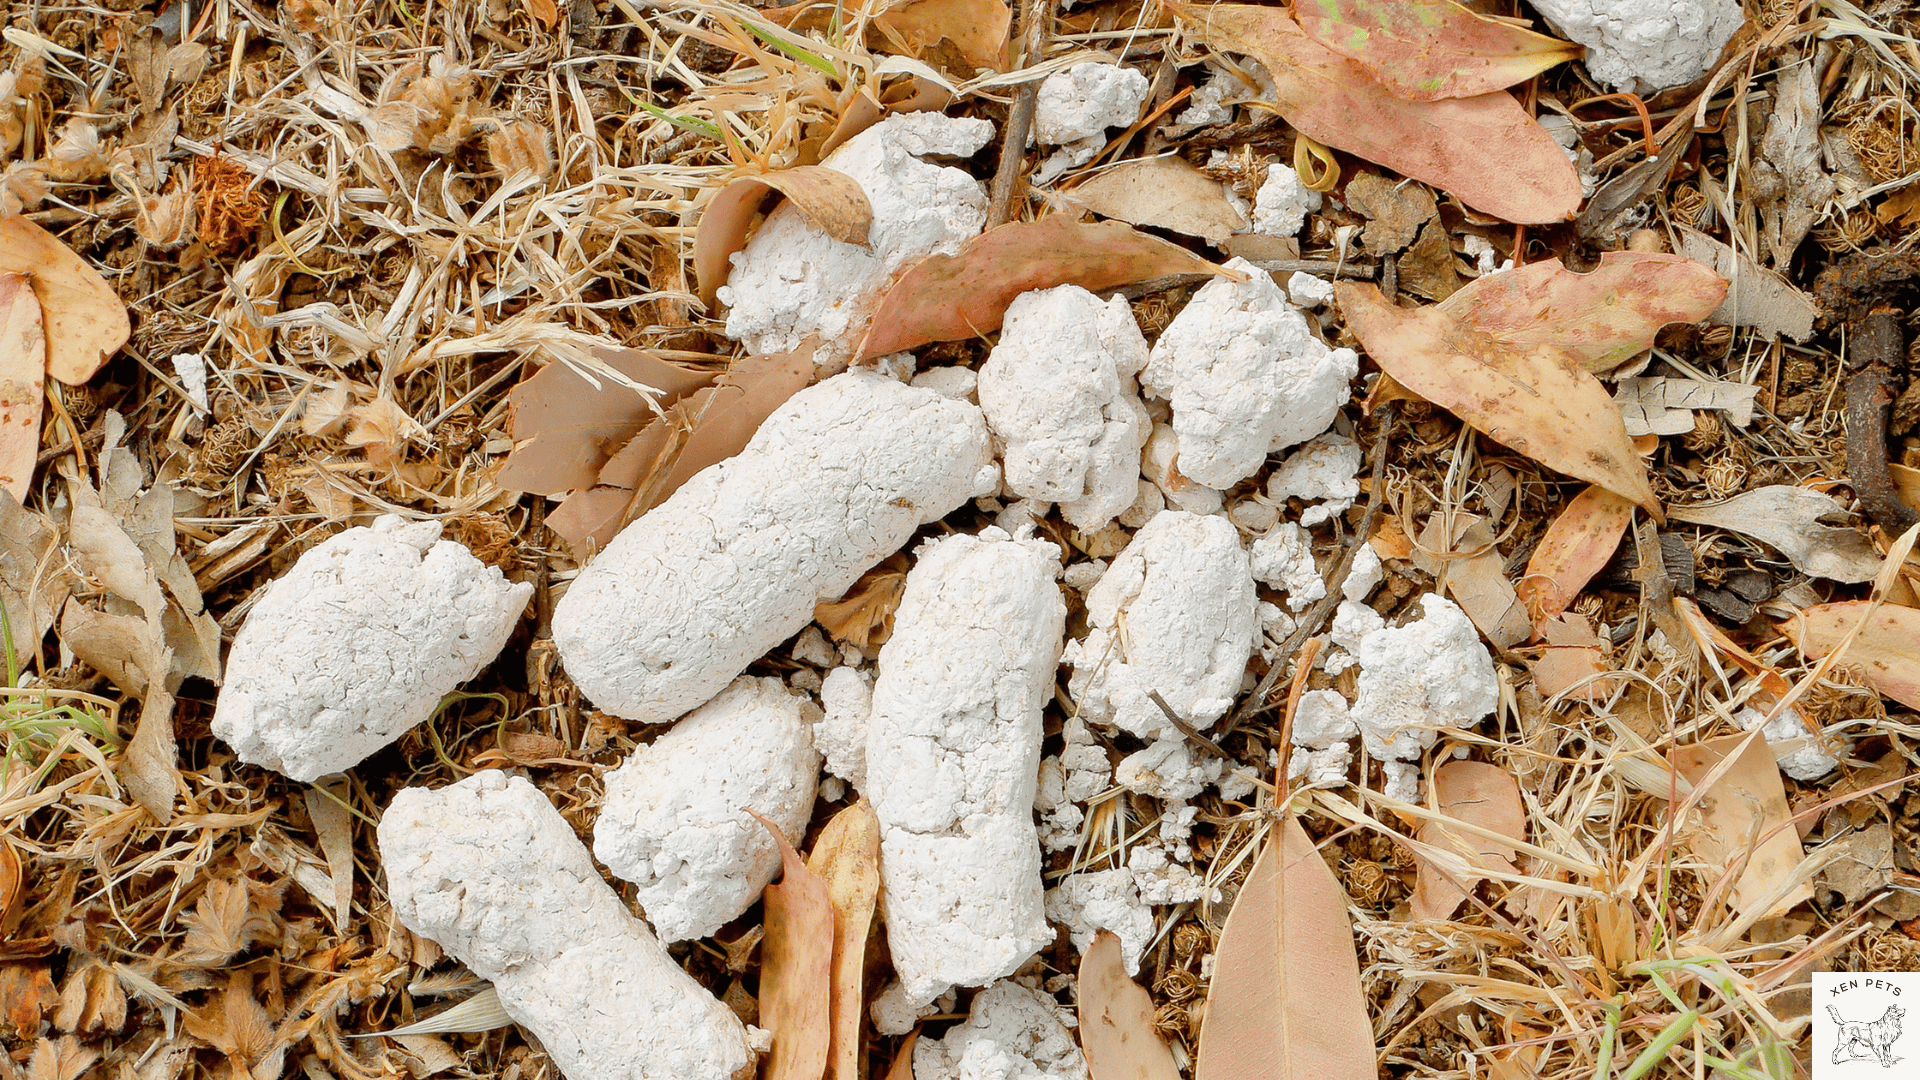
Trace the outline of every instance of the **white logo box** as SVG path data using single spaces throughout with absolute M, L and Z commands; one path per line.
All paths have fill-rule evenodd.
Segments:
M 1815 1080 L 1865 1080 L 1869 1078 L 1908 1078 L 1920 1076 L 1920 1000 L 1920 971 L 1912 972 L 1817 972 L 1812 975 L 1812 1075 Z

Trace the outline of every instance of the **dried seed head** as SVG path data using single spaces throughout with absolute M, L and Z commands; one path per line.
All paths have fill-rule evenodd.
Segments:
M 143 240 L 152 245 L 167 249 L 175 248 L 190 238 L 193 232 L 193 205 L 186 188 L 176 181 L 169 190 L 156 194 L 143 195 L 138 200 L 135 221 L 136 229 Z
M 0 178 L 0 216 L 10 216 L 35 208 L 47 194 L 50 186 L 45 167 L 39 162 L 17 162 L 8 166 Z
M 47 154 L 44 163 L 48 177 L 60 182 L 90 182 L 106 175 L 112 166 L 111 155 L 94 125 L 81 117 L 71 117 L 63 126 L 58 139 Z
M 282 16 L 290 27 L 298 33 L 308 35 L 317 33 L 332 20 L 333 8 L 324 0 L 283 0 L 279 9 Z
M 544 180 L 552 173 L 554 165 L 549 132 L 542 124 L 526 119 L 515 119 L 486 136 L 485 145 L 489 159 L 502 178 L 510 178 L 524 171 L 531 172 L 537 180 Z

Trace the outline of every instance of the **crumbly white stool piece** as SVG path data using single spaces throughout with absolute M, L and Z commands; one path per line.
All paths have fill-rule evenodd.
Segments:
M 1275 163 L 1268 166 L 1266 179 L 1256 193 L 1252 219 L 1252 232 L 1277 237 L 1293 237 L 1299 233 L 1309 213 L 1319 211 L 1324 203 L 1321 194 L 1307 187 L 1294 169 L 1286 165 Z
M 594 828 L 593 855 L 617 876 L 636 885 L 636 900 L 664 943 L 706 937 L 746 911 L 778 872 L 781 858 L 774 840 L 748 809 L 771 821 L 793 845 L 801 842 L 818 790 L 820 759 L 812 741 L 813 723 L 820 711 L 809 699 L 789 691 L 779 678 L 742 677 L 605 776 L 606 798 Z
M 1297 746 L 1292 749 L 1288 767 L 1289 778 L 1296 780 L 1304 778 L 1309 784 L 1340 783 L 1345 780 L 1352 761 L 1352 753 L 1349 742 L 1338 742 L 1324 748 L 1314 749 Z
M 1297 307 L 1305 309 L 1316 309 L 1324 307 L 1333 301 L 1333 287 L 1331 281 L 1304 272 L 1296 271 L 1287 279 L 1286 288 L 1290 301 Z
M 1381 793 L 1389 798 L 1409 803 L 1419 803 L 1419 763 L 1415 761 L 1398 761 L 1390 760 L 1382 763 L 1383 784 Z M 1344 776 L 1344 767 L 1341 771 Z
M 1164 730 L 1146 747 L 1127 756 L 1114 768 L 1114 781 L 1118 786 L 1165 801 L 1181 801 L 1195 797 L 1209 784 L 1219 782 L 1225 763 L 1218 757 L 1199 758 L 1193 753 L 1185 735 L 1171 728 Z
M 1766 724 L 1763 736 L 1774 751 L 1777 763 L 1783 773 L 1797 780 L 1812 781 L 1824 776 L 1839 765 L 1838 759 L 1825 753 L 1797 711 L 1785 710 L 1772 722 Z M 1742 730 L 1749 730 L 1765 721 L 1765 712 L 1746 706 L 1735 713 L 1734 720 Z
M 1388 761 L 1418 761 L 1423 750 L 1434 743 L 1439 727 L 1468 727 L 1491 713 L 1498 702 L 1498 683 L 1491 657 L 1473 624 L 1455 603 L 1431 592 L 1420 598 L 1422 617 L 1401 627 L 1389 627 L 1367 634 L 1357 650 L 1361 667 L 1356 698 L 1347 715 L 1358 727 L 1370 755 Z
M 1207 887 L 1204 879 L 1189 867 L 1174 861 L 1166 847 L 1151 842 L 1132 846 L 1129 851 L 1128 869 L 1144 903 L 1151 905 L 1164 905 L 1196 902 L 1205 899 L 1216 904 L 1223 898 L 1220 890 Z
M 1064 170 L 1091 160 L 1105 144 L 1106 129 L 1134 124 L 1151 87 L 1145 75 L 1130 67 L 1098 62 L 1084 62 L 1046 77 L 1037 91 L 1032 139 L 1040 145 L 1062 147 L 1037 168 L 1034 182 L 1044 184 Z
M 1587 46 L 1584 62 L 1595 80 L 1618 89 L 1645 94 L 1691 82 L 1708 71 L 1746 18 L 1738 0 L 1541 0 L 1535 6 L 1553 27 L 1573 42 Z
M 1225 490 L 1257 470 L 1269 454 L 1322 433 L 1349 397 L 1348 384 L 1358 371 L 1358 357 L 1351 349 L 1327 347 L 1267 273 L 1238 257 L 1225 265 L 1248 275 L 1244 283 L 1218 277 L 1203 285 L 1155 342 L 1141 380 L 1148 392 L 1171 402 L 1173 428 L 1179 439 L 1179 471 L 1201 485 Z
M 529 781 L 489 769 L 443 789 L 408 788 L 396 795 L 377 829 L 394 915 L 411 931 L 433 940 L 497 988 L 506 1013 L 535 1034 L 570 1080 L 747 1080 L 756 1065 L 744 1027 L 736 1016 L 682 970 L 608 887 L 565 819 Z
M 1223 491 L 1197 483 L 1178 471 L 1179 439 L 1173 428 L 1167 423 L 1154 423 L 1141 457 L 1141 472 L 1155 487 L 1162 497 L 1164 505 L 1193 514 L 1210 515 L 1221 513 L 1224 503 Z
M 440 539 L 441 524 L 383 515 L 369 527 L 352 527 L 303 554 L 288 572 L 267 586 L 234 639 L 211 727 L 246 762 L 272 768 L 302 783 L 354 766 L 427 718 L 445 695 L 496 658 L 533 593 L 532 583 L 511 583 L 456 542 Z
M 932 164 L 922 159 L 931 155 L 969 156 L 993 138 L 989 121 L 922 112 L 890 116 L 838 147 L 822 164 L 851 176 L 867 195 L 873 214 L 867 247 L 835 241 L 790 202 L 776 206 L 742 251 L 732 257 L 733 269 L 718 298 L 729 307 L 725 332 L 756 354 L 791 351 L 810 335 L 822 339 L 814 358 L 825 374 L 841 370 L 854 354 L 891 279 L 908 265 L 934 253 L 953 255 L 985 225 L 986 188 L 962 169 Z
M 1007 309 L 1001 336 L 979 372 L 978 394 L 989 426 L 1003 443 L 1005 486 L 1017 495 L 1059 503 L 1065 520 L 1082 530 L 1096 530 L 1134 503 L 1141 450 L 1152 428 L 1134 378 L 1147 361 L 1148 348 L 1126 300 L 1120 296 L 1104 303 L 1083 287 L 1065 285 L 1019 295 Z
M 1383 562 L 1370 543 L 1360 544 L 1347 575 L 1341 585 L 1342 595 L 1346 601 L 1364 603 L 1384 579 Z
M 1143 526 L 1086 598 L 1089 633 L 1069 646 L 1065 658 L 1074 666 L 1069 688 L 1085 721 L 1116 724 L 1135 735 L 1148 736 L 1175 730 L 1148 694 L 1156 690 L 1183 720 L 1204 730 L 1227 711 L 1239 689 L 1252 646 L 1255 627 L 1255 592 L 1247 556 L 1231 523 L 1224 519 L 1166 510 Z
M 1250 532 L 1263 534 L 1270 529 L 1278 522 L 1281 510 L 1270 502 L 1250 498 L 1236 501 L 1228 510 L 1228 517 L 1236 525 Z
M 1121 939 L 1123 963 L 1129 974 L 1137 972 L 1143 951 L 1155 936 L 1152 909 L 1142 901 L 1129 869 L 1119 868 L 1095 872 L 1070 874 L 1045 895 L 1048 918 L 1068 929 L 1071 941 L 1077 951 L 1084 953 L 1100 929 L 1109 930 Z
M 916 1007 L 954 985 L 978 986 L 1010 974 L 1053 936 L 1044 918 L 1039 842 L 1032 819 L 1042 734 L 1041 710 L 1051 698 L 1066 610 L 1057 585 L 1059 549 L 1043 540 L 1015 540 L 990 527 L 978 536 L 955 534 L 921 546 L 896 612 L 894 633 L 881 650 L 867 746 L 867 792 L 881 827 L 883 904 L 903 1001 Z
M 930 389 L 946 397 L 977 402 L 978 373 L 971 368 L 954 365 L 930 368 L 913 376 L 910 384 L 916 387 Z
M 1296 708 L 1291 733 L 1291 742 L 1297 746 L 1322 749 L 1350 740 L 1359 734 L 1359 729 L 1349 716 L 1349 706 L 1345 698 L 1336 691 L 1324 689 L 1304 692 Z
M 809 623 L 817 600 L 840 596 L 866 570 L 902 546 L 915 529 L 990 491 L 999 482 L 984 421 L 977 407 L 865 372 L 847 372 L 801 391 L 773 412 L 739 455 L 699 472 L 665 502 L 624 529 L 576 579 L 556 607 L 552 635 L 571 678 L 598 707 L 627 719 L 655 722 L 674 719 L 717 694 L 753 661 Z
M 1089 1080 L 1086 1059 L 1070 1033 L 1068 1015 L 1051 997 L 1008 980 L 991 985 L 974 998 L 968 1019 L 937 1040 L 923 1038 L 915 1043 L 912 1072 L 915 1080 Z
M 1284 521 L 1252 544 L 1249 552 L 1251 573 L 1258 581 L 1285 594 L 1288 608 L 1296 613 L 1302 611 L 1326 595 L 1326 588 L 1312 552 L 1310 533 L 1297 524 Z
M 1291 497 L 1312 503 L 1300 514 L 1299 525 L 1309 528 L 1350 508 L 1361 489 L 1357 476 L 1361 462 L 1360 447 L 1352 439 L 1333 434 L 1323 434 L 1312 439 L 1289 456 L 1269 477 L 1266 488 L 1267 498 L 1279 504 Z
M 1330 628 L 1330 641 L 1337 647 L 1356 653 L 1367 636 L 1386 628 L 1385 620 L 1374 609 L 1359 601 L 1344 599 L 1336 608 Z
M 831 774 L 848 782 L 857 790 L 864 791 L 866 784 L 866 747 L 872 703 L 872 689 L 869 675 L 855 668 L 840 666 L 827 673 L 820 690 L 820 700 L 824 715 L 814 726 L 814 742 Z

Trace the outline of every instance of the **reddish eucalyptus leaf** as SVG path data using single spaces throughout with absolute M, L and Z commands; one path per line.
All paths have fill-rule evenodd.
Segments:
M 846 174 L 822 165 L 807 165 L 769 173 L 733 177 L 703 209 L 696 231 L 694 257 L 700 298 L 711 310 L 718 288 L 727 281 L 731 255 L 743 249 L 755 216 L 769 195 L 778 190 L 834 240 L 867 247 L 872 218 L 872 205 L 858 182 Z
M 1599 485 L 1640 505 L 1658 520 L 1663 518 L 1644 466 L 1635 451 L 1614 401 L 1597 378 L 1577 368 L 1569 357 L 1546 345 L 1511 346 L 1447 313 L 1442 305 L 1404 310 L 1383 297 L 1374 285 L 1338 282 L 1335 296 L 1351 330 L 1384 371 L 1417 394 L 1448 409 L 1486 435 L 1556 470 Z
M 1120 938 L 1110 931 L 1101 930 L 1083 955 L 1078 976 L 1078 1013 L 1080 1037 L 1091 1080 L 1179 1080 L 1180 1073 L 1165 1042 L 1153 1026 L 1155 1008 L 1147 991 L 1134 981 L 1124 966 Z
M 1465 823 L 1524 842 L 1526 832 L 1525 811 L 1517 783 L 1511 773 L 1487 762 L 1452 760 L 1435 769 L 1432 780 L 1438 812 Z M 1421 858 L 1410 910 L 1416 919 L 1450 919 L 1481 876 L 1454 872 L 1444 876 L 1436 865 Z M 1419 840 L 1436 848 L 1460 854 L 1472 867 L 1514 872 L 1515 848 L 1477 835 L 1448 829 L 1444 823 L 1429 818 L 1420 827 Z
M 1314 139 L 1448 191 L 1473 208 L 1520 224 L 1547 224 L 1571 219 L 1582 199 L 1578 176 L 1556 141 L 1505 91 L 1436 101 L 1410 101 L 1396 95 L 1359 63 L 1336 53 L 1309 37 L 1284 8 L 1237 4 L 1185 5 L 1170 2 L 1166 5 L 1189 24 L 1189 32 L 1217 50 L 1241 53 L 1261 61 L 1275 81 L 1275 109 L 1300 131 Z
M 1790 825 L 1791 814 L 1778 764 L 1763 738 L 1749 738 L 1749 734 L 1734 734 L 1674 748 L 1669 758 L 1679 775 L 1696 787 L 1726 757 L 1739 752 L 1734 764 L 1699 802 L 1695 827 L 1686 837 L 1687 843 L 1716 877 L 1744 859 L 1744 866 L 1728 893 L 1729 904 L 1738 912 L 1763 917 L 1782 914 L 1814 894 L 1810 884 L 1803 879 L 1785 889 L 1784 895 L 1757 911 L 1763 901 L 1793 879 L 1805 853 L 1799 835 Z
M 808 858 L 808 868 L 823 879 L 834 917 L 830 1008 L 830 1036 L 826 1080 L 859 1080 L 862 1048 L 860 1034 L 864 1011 L 863 968 L 866 945 L 879 892 L 879 825 L 874 809 L 864 797 L 829 819 Z
M 1096 292 L 1155 278 L 1184 274 L 1216 274 L 1240 281 L 1243 275 L 1213 264 L 1170 243 L 1114 221 L 1082 224 L 1062 214 L 1035 221 L 1004 224 L 971 240 L 958 256 L 932 255 L 915 264 L 886 291 L 861 350 L 862 360 L 935 342 L 970 338 L 1000 328 L 1007 306 L 1021 293 L 1072 283 Z
M 1839 662 L 1864 676 L 1877 692 L 1911 708 L 1920 709 L 1920 609 L 1884 603 L 1871 615 Z M 1824 659 L 1868 609 L 1868 601 L 1852 601 L 1819 605 L 1802 610 L 1797 617 L 1782 624 L 1782 628 L 1810 660 Z
M 1409 100 L 1430 101 L 1496 92 L 1582 54 L 1584 47 L 1533 32 L 1511 22 L 1486 17 L 1449 0 L 1300 0 L 1293 8 L 1304 33 L 1333 52 L 1359 62 L 1393 93 Z
M 772 1034 L 772 1045 L 762 1076 L 766 1080 L 820 1080 L 827 1065 L 831 1030 L 829 1009 L 835 917 L 825 882 L 810 870 L 777 827 L 749 809 L 771 834 L 781 854 L 782 877 L 763 891 L 765 918 L 760 989 L 761 1024 Z
M 1728 281 L 1707 267 L 1679 256 L 1655 253 L 1606 252 L 1596 269 L 1584 275 L 1567 270 L 1556 258 L 1484 277 L 1441 302 L 1440 308 L 1504 344 L 1519 346 L 1549 345 L 1570 356 L 1584 371 L 1606 372 L 1652 346 L 1657 331 L 1667 324 L 1700 322 L 1713 312 L 1726 296 Z
M 26 275 L 15 273 L 0 274 L 0 488 L 10 492 L 18 502 L 25 503 L 31 484 L 39 445 L 48 341 L 42 332 L 40 307 Z
M 1563 613 L 1589 582 L 1612 557 L 1631 518 L 1633 503 L 1599 486 L 1591 486 L 1572 499 L 1550 526 L 1530 559 L 1517 591 L 1530 612 L 1537 637 L 1545 621 Z
M 1235 900 L 1219 942 L 1194 1073 L 1195 1080 L 1343 1080 L 1376 1076 L 1373 1030 L 1368 1018 L 1345 893 L 1297 820 L 1290 815 L 1276 825 Z
M 660 415 L 642 394 L 601 377 L 598 386 L 569 364 L 555 362 L 518 383 L 508 395 L 513 450 L 494 480 L 502 488 L 548 495 L 593 485 L 607 460 L 644 429 L 658 421 Z M 694 369 L 665 361 L 642 349 L 599 349 L 594 357 L 638 384 L 656 390 L 661 408 L 718 379 L 720 371 Z
M 47 344 L 46 374 L 70 385 L 82 385 L 129 339 L 130 321 L 124 304 L 103 277 L 86 261 L 51 234 L 19 214 L 0 218 L 0 273 L 28 275 L 40 305 Z

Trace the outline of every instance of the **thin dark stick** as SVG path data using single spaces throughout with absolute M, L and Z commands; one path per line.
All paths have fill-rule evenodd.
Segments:
M 1197 746 L 1231 763 L 1237 763 L 1233 757 L 1197 729 L 1179 717 L 1157 690 L 1150 690 L 1147 695 L 1161 710 L 1171 724 Z
M 1039 80 L 1029 80 L 1018 87 L 1004 133 L 1002 155 L 991 185 L 989 206 L 985 227 L 990 229 L 1012 220 L 1015 191 L 1020 184 L 1027 142 L 1034 118 Z M 1035 65 L 1042 59 L 1050 36 L 1053 0 L 1024 0 L 1022 7 L 1023 45 L 1021 64 L 1023 68 Z

